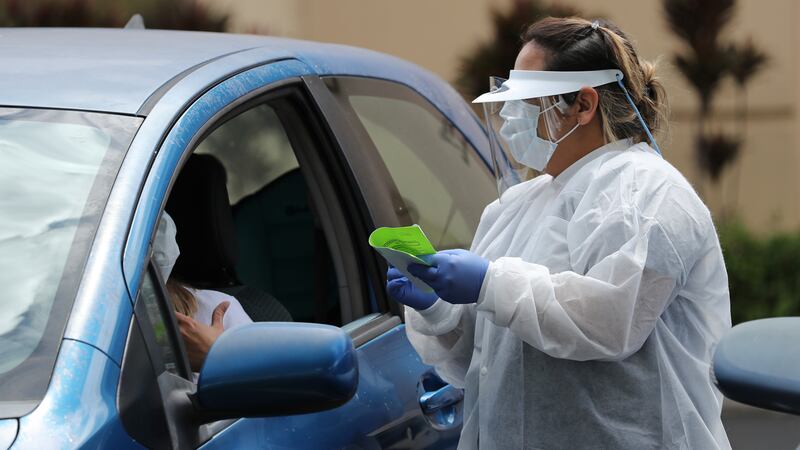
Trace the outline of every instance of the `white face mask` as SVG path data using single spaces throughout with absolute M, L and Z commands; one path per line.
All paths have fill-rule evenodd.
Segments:
M 562 103 L 563 99 L 543 111 L 539 106 L 520 100 L 506 101 L 498 114 L 504 119 L 503 125 L 500 129 L 500 133 L 507 141 L 513 156 L 519 163 L 541 172 L 546 167 L 558 144 L 576 130 L 580 126 L 580 122 L 563 136 L 554 142 L 538 136 L 538 126 L 539 116 Z
M 172 218 L 164 211 L 159 221 L 153 247 L 153 261 L 163 280 L 166 283 L 177 260 L 180 253 L 176 238 L 177 231 L 176 226 Z

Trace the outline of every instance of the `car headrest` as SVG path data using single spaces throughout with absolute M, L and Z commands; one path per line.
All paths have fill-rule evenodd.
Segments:
M 171 215 L 177 226 L 177 241 L 181 252 L 173 270 L 173 276 L 197 288 L 217 287 L 237 284 L 234 268 L 237 261 L 237 245 L 233 220 L 226 184 L 226 172 L 221 163 L 213 156 L 204 154 L 193 154 L 189 158 L 180 173 L 174 185 L 165 209 Z

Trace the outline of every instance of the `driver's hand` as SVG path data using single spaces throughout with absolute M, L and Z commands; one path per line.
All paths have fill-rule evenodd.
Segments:
M 199 322 L 192 318 L 178 312 L 175 313 L 182 338 L 183 338 L 191 368 L 195 372 L 199 372 L 202 367 L 208 352 L 215 341 L 221 335 L 224 330 L 223 325 L 223 320 L 225 313 L 230 305 L 227 301 L 219 304 L 214 310 L 212 314 L 212 322 L 210 326 Z

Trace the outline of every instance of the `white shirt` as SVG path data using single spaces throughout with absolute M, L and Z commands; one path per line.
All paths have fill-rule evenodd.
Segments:
M 231 302 L 223 318 L 223 326 L 224 330 L 251 323 L 253 322 L 243 309 L 240 303 L 233 297 L 229 295 L 218 291 L 197 289 L 190 289 L 190 292 L 196 297 L 198 304 L 197 312 L 192 317 L 197 321 L 207 325 L 211 325 L 213 310 L 221 303 L 225 301 Z
M 491 260 L 477 304 L 455 305 L 440 300 L 421 313 L 406 307 L 407 335 L 426 363 L 434 365 L 445 380 L 465 389 L 464 422 L 459 449 L 651 449 L 702 449 L 731 448 L 720 419 L 722 399 L 709 378 L 711 351 L 730 324 L 729 293 L 724 261 L 710 214 L 684 177 L 643 142 L 629 148 L 629 141 L 618 141 L 591 152 L 555 178 L 546 174 L 514 187 L 484 210 L 471 250 Z

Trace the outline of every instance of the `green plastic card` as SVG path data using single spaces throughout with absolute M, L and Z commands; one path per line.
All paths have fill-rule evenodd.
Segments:
M 430 256 L 437 253 L 419 225 L 406 226 L 408 227 L 381 227 L 372 232 L 369 238 L 370 245 L 374 248 L 391 264 L 399 270 L 419 288 L 427 292 L 432 292 L 431 288 L 422 281 L 408 273 L 407 268 L 410 263 L 430 265 Z

